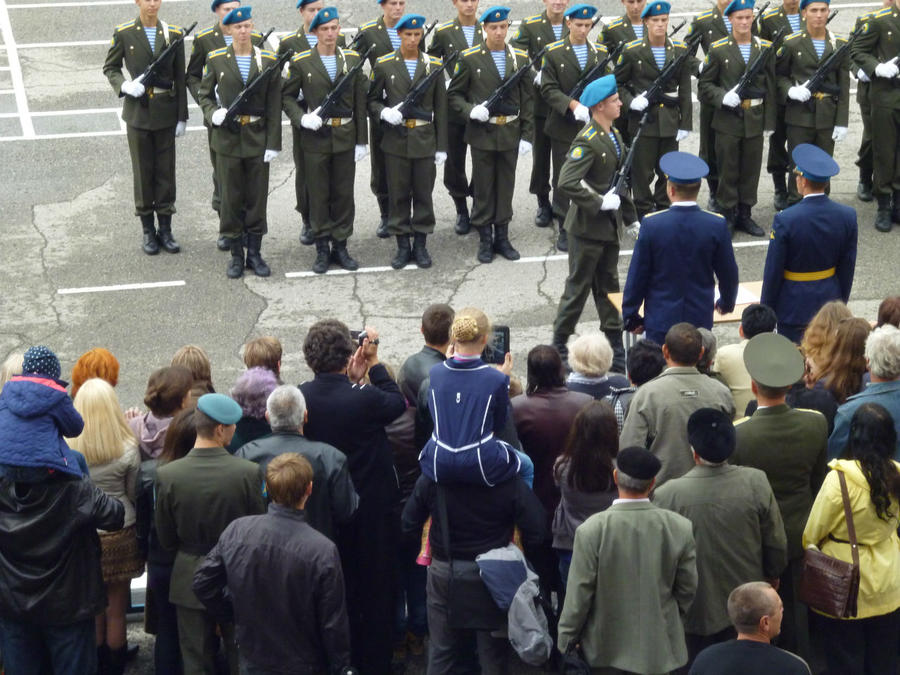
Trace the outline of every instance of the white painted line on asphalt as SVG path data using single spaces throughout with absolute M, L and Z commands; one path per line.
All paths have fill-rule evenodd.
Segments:
M 5 0 L 0 0 L 0 31 L 6 50 L 18 114 L 24 138 L 33 138 L 35 134 L 33 125 L 28 110 L 28 104 L 17 47 L 14 38 Z
M 0 91 L 0 95 L 13 95 L 15 94 L 15 90 L 11 89 L 3 89 L 1 90 Z M 12 116 L 17 116 L 17 114 L 16 114 Z
M 128 5 L 134 4 L 132 0 L 86 0 L 78 2 L 43 2 L 12 4 L 6 5 L 10 9 L 28 9 L 55 8 L 76 7 L 81 8 L 93 6 Z M 177 2 L 188 2 L 191 0 L 166 0 L 167 4 Z
M 301 278 L 331 276 L 338 276 L 354 274 L 361 274 L 396 271 L 391 266 L 377 266 L 373 267 L 368 267 L 360 268 L 353 272 L 341 269 L 329 270 L 323 274 L 318 274 L 312 271 L 296 272 L 289 272 L 285 273 L 285 278 Z M 403 268 L 405 270 L 411 270 L 420 269 L 415 265 L 410 264 Z
M 57 294 L 80 294 L 121 291 L 150 289 L 172 287 L 186 286 L 186 282 L 183 280 L 171 281 L 139 283 L 73 288 L 57 289 Z

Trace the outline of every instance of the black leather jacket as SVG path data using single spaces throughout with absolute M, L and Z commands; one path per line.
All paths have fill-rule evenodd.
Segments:
M 14 482 L 5 477 L 0 478 L 0 615 L 13 620 L 43 625 L 65 625 L 92 618 L 106 607 L 106 599 L 100 564 L 100 545 L 96 529 L 119 530 L 124 524 L 124 507 L 117 499 L 109 497 L 86 478 L 81 479 L 57 472 L 46 480 L 35 483 Z

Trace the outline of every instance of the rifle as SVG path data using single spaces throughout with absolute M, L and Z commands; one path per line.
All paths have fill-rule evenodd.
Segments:
M 174 50 L 182 45 L 187 35 L 193 31 L 197 24 L 196 20 L 192 25 L 183 31 L 182 34 L 170 42 L 157 58 L 152 61 L 144 70 L 138 78 L 146 89 L 156 86 L 165 89 L 171 88 L 174 84 L 170 81 L 161 79 L 159 73 L 165 60 L 169 55 L 174 53 Z M 149 99 L 146 92 L 139 99 L 142 107 L 147 107 L 149 104 Z M 126 96 L 120 90 L 119 97 Z
M 682 20 L 681 22 L 670 31 L 669 36 L 670 38 L 675 36 L 686 24 L 686 20 Z
M 766 1 L 764 4 L 759 7 L 754 16 L 754 23 L 760 18 L 769 6 L 771 4 L 770 1 Z
M 496 89 L 484 103 L 489 112 L 493 114 L 498 113 L 502 115 L 511 115 L 518 114 L 519 110 L 510 104 L 503 104 L 502 100 L 513 87 L 516 86 L 523 76 L 542 59 L 547 47 L 545 46 L 536 55 L 531 61 L 517 70 Z
M 428 36 L 433 30 L 436 26 L 439 21 L 435 20 L 427 27 L 420 42 L 423 45 Z
M 826 27 L 839 13 L 839 9 L 834 9 L 836 10 L 832 10 L 827 20 L 826 21 Z
M 263 34 L 261 39 L 259 43 L 259 45 L 264 45 L 271 34 L 274 32 L 275 28 L 273 27 Z
M 222 125 L 235 133 L 239 130 L 240 126 L 237 120 L 238 115 L 254 113 L 245 112 L 252 97 L 274 73 L 280 73 L 282 67 L 293 55 L 293 49 L 288 49 L 277 57 L 275 63 L 268 67 L 243 89 L 227 109 Z
M 637 143 L 646 124 L 649 118 L 650 106 L 643 112 L 636 131 L 633 136 L 631 144 L 628 148 L 624 159 L 621 165 L 617 170 L 609 187 L 621 196 L 625 193 L 626 188 L 634 158 L 634 154 Z
M 691 55 L 691 42 L 699 42 L 701 34 L 699 32 L 688 37 L 688 45 L 684 52 L 667 63 L 660 74 L 649 87 L 644 95 L 650 103 L 645 111 L 645 113 L 652 109 L 656 103 L 672 104 L 673 102 L 669 96 L 664 92 L 669 82 L 681 66 Z M 676 99 L 673 104 L 678 104 Z
M 438 77 L 443 75 L 445 67 L 450 64 L 457 54 L 456 50 L 452 50 L 447 56 L 443 63 L 440 67 L 434 69 L 425 77 L 419 80 L 410 90 L 402 102 L 397 106 L 397 110 L 402 114 L 405 119 L 419 119 L 427 121 L 432 121 L 433 117 L 433 113 L 420 109 L 418 105 L 421 98 Z
M 862 26 L 851 33 L 846 42 L 832 52 L 824 62 L 819 66 L 815 72 L 804 85 L 810 92 L 814 94 L 818 91 L 822 91 L 833 96 L 839 95 L 839 90 L 834 92 L 834 85 L 826 85 L 825 80 L 829 73 L 839 65 L 845 53 L 847 53 L 851 47 L 854 40 L 862 34 Z
M 743 99 L 746 92 L 750 87 L 753 79 L 760 73 L 767 63 L 769 55 L 776 49 L 778 44 L 787 29 L 783 27 L 774 35 L 769 47 L 762 49 L 753 62 L 748 66 L 736 85 L 735 90 L 739 97 Z M 742 113 L 742 109 L 739 106 L 734 112 Z
M 607 55 L 604 59 L 598 61 L 591 69 L 584 73 L 573 88 L 569 93 L 569 98 L 575 100 L 579 100 L 586 86 L 596 79 L 604 73 L 609 63 L 614 63 L 625 47 L 625 42 L 620 42 L 612 52 Z
M 596 16 L 593 20 L 589 32 L 600 22 L 602 17 L 600 13 L 598 12 Z
M 339 116 L 340 117 L 348 117 L 352 115 L 352 111 L 338 107 L 338 103 L 342 95 L 352 83 L 355 76 L 362 68 L 370 54 L 374 48 L 374 44 L 363 54 L 357 64 L 350 68 L 328 93 L 318 108 L 317 113 L 322 119 Z

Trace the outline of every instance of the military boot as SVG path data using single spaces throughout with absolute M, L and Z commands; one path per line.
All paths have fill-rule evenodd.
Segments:
M 717 202 L 716 195 L 719 182 L 713 179 L 708 179 L 709 198 L 707 205 L 707 209 L 714 212 L 722 213 L 722 206 Z
M 354 271 L 359 268 L 359 264 L 349 253 L 346 240 L 338 241 L 332 238 L 332 260 L 345 270 L 350 271 Z
M 471 229 L 471 224 L 466 198 L 454 198 L 457 214 L 456 222 L 454 228 L 455 233 L 462 236 L 467 235 Z
M 492 228 L 491 224 L 477 228 L 479 235 L 479 245 L 477 255 L 478 261 L 482 263 L 492 263 L 494 253 Z
M 564 252 L 568 252 L 568 242 L 567 233 L 563 225 L 562 221 L 560 221 L 558 237 L 557 236 L 556 247 L 558 251 Z
M 877 230 L 881 232 L 890 232 L 893 225 L 891 211 L 891 196 L 879 194 L 877 197 L 878 208 L 874 225 Z
M 248 234 L 248 245 L 246 259 L 246 267 L 253 270 L 255 275 L 261 277 L 269 277 L 271 272 L 269 267 L 261 256 L 261 247 L 262 235 L 258 234 Z
M 301 244 L 308 246 L 313 244 L 315 240 L 312 232 L 310 224 L 308 220 L 303 220 L 300 233 L 299 240 Z
M 390 233 L 388 230 L 388 215 L 382 214 L 380 218 L 380 223 L 376 231 L 377 238 L 386 239 L 390 237 Z
M 751 209 L 750 205 L 744 204 L 739 204 L 737 208 L 737 214 L 735 224 L 736 228 L 745 232 L 755 237 L 761 237 L 765 235 L 764 230 L 751 218 Z
M 140 216 L 143 233 L 142 249 L 145 254 L 150 255 L 155 255 L 159 253 L 160 249 L 154 222 L 154 216 L 152 214 Z
M 610 370 L 613 372 L 624 374 L 626 373 L 626 357 L 621 330 L 604 330 L 603 333 L 607 338 L 613 350 L 613 358 Z
M 721 204 L 718 212 L 725 218 L 729 233 L 732 238 L 736 228 L 736 210 L 734 207 L 728 208 L 722 207 Z
M 242 277 L 244 266 L 244 249 L 240 238 L 230 239 L 230 247 L 231 257 L 227 267 L 226 274 L 228 278 L 236 279 Z
M 412 255 L 415 262 L 418 267 L 424 269 L 430 268 L 432 264 L 432 260 L 426 246 L 427 235 L 424 233 L 415 233 L 413 242 Z
M 313 266 L 312 271 L 317 274 L 323 274 L 328 271 L 331 257 L 331 253 L 329 244 L 330 238 L 326 236 L 314 239 L 317 254 Z
M 567 346 L 568 336 L 563 336 L 555 332 L 554 333 L 551 340 L 551 344 L 559 353 L 566 372 L 571 372 L 571 368 L 568 362 L 568 350 Z
M 493 247 L 495 252 L 508 260 L 513 261 L 520 259 L 520 254 L 511 244 L 508 237 L 508 224 L 500 225 L 494 224 L 494 238 Z
M 172 214 L 158 214 L 157 217 L 159 225 L 159 241 L 161 246 L 166 252 L 174 254 L 180 252 L 180 246 L 173 237 L 171 228 Z
M 537 195 L 538 207 L 536 213 L 534 222 L 537 227 L 548 227 L 552 221 L 552 206 L 548 195 Z
M 859 181 L 856 192 L 858 199 L 863 202 L 871 202 L 874 200 L 871 170 L 867 171 L 861 168 L 860 167 L 859 176 Z
M 228 238 L 224 236 L 219 236 L 216 241 L 216 246 L 218 250 L 223 251 L 230 251 L 230 243 Z
M 397 246 L 397 250 L 390 264 L 393 269 L 402 269 L 410 262 L 411 254 L 409 235 L 396 235 Z
M 774 188 L 774 207 L 776 211 L 781 211 L 788 207 L 788 190 L 786 182 L 786 175 L 782 172 L 774 172 L 771 174 Z
M 892 222 L 900 224 L 900 191 L 894 191 L 893 194 Z

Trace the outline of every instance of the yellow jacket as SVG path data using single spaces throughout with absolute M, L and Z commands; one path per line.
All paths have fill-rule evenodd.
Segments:
M 803 546 L 817 545 L 825 554 L 848 562 L 852 560 L 847 529 L 839 480 L 837 471 L 842 471 L 845 475 L 859 550 L 861 580 L 859 594 L 857 619 L 886 614 L 900 608 L 900 540 L 897 533 L 900 509 L 896 501 L 892 502 L 890 511 L 892 515 L 887 521 L 878 517 L 870 498 L 869 485 L 856 460 L 834 460 L 827 465 L 832 469 L 827 475 L 814 503 L 802 537 Z

